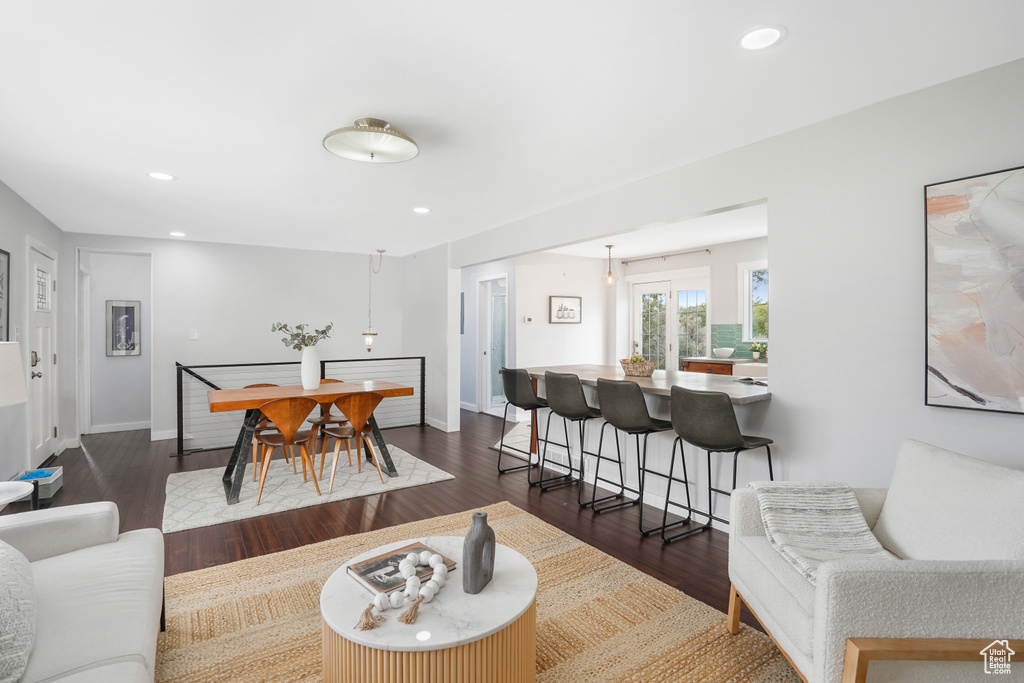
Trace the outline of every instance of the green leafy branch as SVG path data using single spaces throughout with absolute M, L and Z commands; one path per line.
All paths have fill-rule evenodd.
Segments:
M 288 325 L 280 322 L 272 324 L 272 332 L 277 332 L 279 331 L 287 335 L 280 340 L 287 346 L 300 351 L 304 348 L 314 346 L 319 342 L 329 337 L 331 329 L 333 328 L 333 323 L 329 323 L 324 329 L 314 329 L 311 333 L 306 331 L 309 326 L 305 324 L 299 324 L 295 326 L 294 330 Z

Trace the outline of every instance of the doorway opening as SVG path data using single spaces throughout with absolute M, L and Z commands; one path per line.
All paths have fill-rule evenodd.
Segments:
M 508 364 L 508 320 L 509 316 L 508 295 L 508 277 L 503 274 L 498 276 L 478 280 L 478 348 L 480 352 L 478 359 L 478 376 L 479 380 L 478 403 L 478 411 L 501 416 L 505 403 L 503 386 L 499 370 Z

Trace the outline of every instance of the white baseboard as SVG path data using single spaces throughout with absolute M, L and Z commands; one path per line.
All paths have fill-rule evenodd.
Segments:
M 62 441 L 59 448 L 59 452 L 63 452 L 65 450 L 69 448 L 76 448 L 80 447 L 81 443 L 80 438 L 69 438 Z
M 128 431 L 145 429 L 149 429 L 151 425 L 151 421 L 139 421 L 141 422 L 122 423 L 103 425 L 92 425 L 90 433 L 94 434 L 124 431 Z
M 151 441 L 156 441 L 170 439 L 177 439 L 177 430 L 160 430 L 158 431 L 151 431 Z
M 460 409 L 465 410 L 472 412 L 478 412 L 478 407 L 474 404 L 466 402 L 460 402 Z
M 448 428 L 447 422 L 436 418 L 426 417 L 424 422 L 429 426 L 433 427 L 442 431 L 446 432 L 453 431 Z

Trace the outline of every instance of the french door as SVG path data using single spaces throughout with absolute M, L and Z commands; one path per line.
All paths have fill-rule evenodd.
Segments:
M 708 323 L 708 276 L 703 268 L 692 272 L 673 273 L 669 278 L 633 283 L 631 305 L 631 353 L 639 353 L 648 360 L 656 362 L 658 369 L 679 370 L 681 358 L 708 355 L 709 330 Z

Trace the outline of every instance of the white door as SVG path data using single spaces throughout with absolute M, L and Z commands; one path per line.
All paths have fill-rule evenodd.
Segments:
M 633 284 L 631 353 L 638 352 L 648 360 L 657 362 L 657 369 L 679 370 L 681 358 L 708 355 L 708 277 L 702 273 L 679 272 L 670 279 L 647 282 L 637 282 Z
M 479 410 L 500 416 L 504 409 L 505 401 L 500 369 L 507 365 L 507 335 L 508 317 L 507 294 L 507 277 L 503 276 L 493 279 L 480 281 L 478 289 L 479 303 L 479 341 L 481 353 L 479 357 L 478 369 L 480 398 L 478 402 Z
M 30 366 L 29 395 L 31 467 L 36 467 L 57 451 L 57 415 L 56 296 L 55 292 L 56 254 L 49 256 L 34 246 L 29 248 L 29 322 L 28 341 Z

